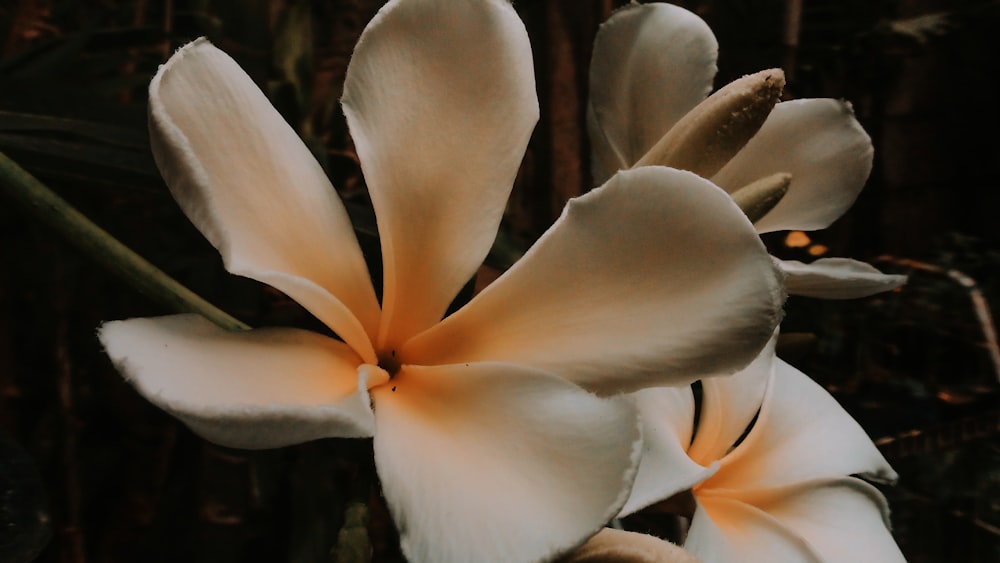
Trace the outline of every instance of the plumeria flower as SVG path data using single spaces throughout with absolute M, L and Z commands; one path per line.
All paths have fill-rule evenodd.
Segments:
M 581 544 L 614 516 L 625 502 L 638 463 L 640 436 L 634 404 L 618 395 L 653 385 L 685 384 L 708 374 L 734 372 L 752 361 L 776 325 L 783 297 L 776 271 L 751 224 L 726 194 L 694 174 L 658 166 L 626 171 L 569 204 L 557 222 L 518 263 L 458 311 L 441 319 L 461 287 L 473 276 L 494 240 L 507 198 L 538 113 L 530 47 L 523 24 L 507 1 L 394 0 L 386 4 L 362 33 L 347 71 L 342 103 L 378 220 L 384 274 L 380 301 L 341 200 L 305 146 L 236 62 L 202 38 L 180 49 L 159 71 L 150 85 L 150 129 L 155 159 L 177 203 L 222 255 L 228 271 L 266 283 L 290 296 L 329 328 L 330 335 L 284 327 L 229 333 L 192 314 L 106 322 L 99 335 L 112 361 L 141 394 L 211 442 L 239 448 L 273 448 L 326 437 L 372 437 L 378 476 L 406 556 L 415 562 L 526 561 L 548 559 Z
M 859 424 L 827 392 L 806 375 L 773 355 L 775 338 L 748 368 L 730 377 L 704 379 L 700 413 L 696 421 L 694 396 L 690 388 L 646 389 L 635 394 L 644 426 L 644 453 L 631 496 L 621 514 L 626 515 L 661 502 L 692 517 L 683 547 L 705 562 L 807 562 L 852 561 L 890 562 L 904 560 L 889 531 L 887 500 L 875 487 L 855 475 L 861 475 L 873 481 L 892 482 L 897 476 Z
M 699 173 L 738 199 L 762 188 L 776 190 L 781 201 L 761 209 L 754 223 L 760 233 L 784 230 L 813 230 L 825 228 L 844 213 L 856 199 L 871 171 L 873 152 L 871 140 L 858 123 L 848 102 L 830 99 L 803 99 L 778 103 L 784 82 L 783 72 L 773 69 L 746 76 L 709 96 L 716 71 L 718 44 L 708 25 L 692 12 L 667 3 L 631 4 L 617 11 L 601 26 L 595 40 L 590 75 L 588 126 L 593 152 L 594 182 L 604 183 L 615 171 L 650 164 L 666 165 Z M 903 285 L 906 276 L 885 275 L 866 263 L 836 257 L 805 264 L 795 261 L 778 261 L 787 276 L 786 289 L 790 294 L 829 298 L 863 297 Z

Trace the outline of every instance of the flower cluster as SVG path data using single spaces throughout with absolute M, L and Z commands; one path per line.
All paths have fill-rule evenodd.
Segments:
M 850 205 L 869 173 L 872 146 L 844 103 L 825 100 L 774 103 L 780 71 L 757 78 L 707 98 L 714 72 L 715 38 L 698 18 L 665 4 L 626 7 L 602 27 L 595 46 L 590 114 L 598 187 L 569 203 L 561 216 L 518 263 L 457 311 L 445 317 L 449 304 L 477 269 L 493 243 L 513 181 L 538 116 L 531 52 L 524 26 L 507 0 L 390 0 L 366 27 L 347 68 L 342 104 L 377 218 L 383 276 L 373 281 L 341 200 L 307 148 L 233 59 L 202 38 L 186 45 L 161 66 L 150 86 L 150 134 L 156 163 L 180 208 L 220 253 L 228 271 L 266 284 L 292 297 L 329 329 L 329 334 L 279 327 L 233 332 L 191 314 L 104 323 L 99 336 L 114 364 L 141 394 L 211 442 L 239 448 L 274 448 L 327 437 L 372 438 L 378 479 L 408 559 L 438 562 L 551 560 L 595 539 L 570 557 L 628 557 L 615 532 L 599 531 L 616 516 L 686 493 L 696 500 L 687 550 L 706 561 L 849 558 L 857 546 L 890 561 L 895 546 L 882 524 L 886 504 L 877 491 L 851 474 L 892 478 L 892 471 L 853 421 L 809 378 L 774 357 L 773 345 L 786 288 L 816 295 L 853 296 L 888 289 L 903 281 L 850 261 L 806 265 L 775 262 L 757 232 L 825 227 Z M 703 379 L 704 403 L 696 434 L 690 383 Z M 644 537 L 641 553 L 691 554 Z M 719 122 L 734 104 L 751 117 L 747 123 Z
M 775 355 L 778 331 L 753 363 L 733 376 L 704 379 L 701 383 L 700 412 L 696 413 L 695 398 L 690 387 L 644 389 L 634 394 L 643 421 L 644 449 L 638 476 L 622 516 L 647 508 L 680 512 L 691 519 L 683 547 L 703 561 L 899 561 L 903 558 L 888 529 L 888 506 L 882 494 L 866 481 L 893 482 L 897 476 L 860 426 L 816 382 Z M 741 201 L 758 231 L 823 229 L 849 208 L 865 183 L 872 166 L 872 144 L 846 102 L 827 99 L 779 101 L 784 76 L 777 68 L 746 76 L 711 94 L 717 53 L 716 37 L 699 17 L 677 6 L 659 3 L 624 7 L 603 24 L 594 43 L 588 113 L 595 177 L 604 178 L 615 170 L 652 165 L 665 165 L 696 171 Z M 789 294 L 829 298 L 863 297 L 905 284 L 905 276 L 886 275 L 867 264 L 835 257 L 808 263 L 775 260 L 785 274 L 784 287 Z M 620 560 L 644 561 L 626 555 L 636 540 L 624 538 Z

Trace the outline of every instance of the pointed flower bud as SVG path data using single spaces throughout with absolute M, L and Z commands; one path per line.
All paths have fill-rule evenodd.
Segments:
M 663 165 L 690 171 L 708 179 L 725 165 L 758 131 L 779 99 L 785 83 L 783 72 L 779 69 L 770 69 L 743 77 L 729 84 L 703 101 L 676 124 L 637 162 L 635 166 Z
M 752 222 L 755 223 L 777 206 L 788 191 L 792 178 L 791 174 L 781 172 L 756 180 L 732 193 L 731 197 Z

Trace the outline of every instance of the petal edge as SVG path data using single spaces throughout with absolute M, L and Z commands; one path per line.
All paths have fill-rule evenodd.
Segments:
M 205 439 L 224 446 L 252 449 L 279 447 L 326 437 L 369 437 L 375 427 L 364 375 L 358 373 L 359 359 L 345 344 L 321 335 L 298 329 L 262 329 L 240 332 L 226 331 L 195 314 L 107 322 L 99 330 L 99 338 L 116 368 L 147 400 L 184 422 Z

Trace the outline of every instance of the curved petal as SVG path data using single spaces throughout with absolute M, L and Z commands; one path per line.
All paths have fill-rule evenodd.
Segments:
M 558 222 L 509 270 L 464 307 L 409 343 L 403 350 L 404 361 L 421 365 L 496 360 L 540 367 L 600 393 L 624 392 L 652 386 L 686 384 L 699 377 L 736 371 L 750 362 L 769 339 L 779 317 L 783 296 L 775 267 L 745 216 L 725 193 L 695 174 L 652 165 L 618 173 L 604 186 L 569 202 Z
M 724 497 L 710 496 L 697 496 L 699 505 L 695 512 L 683 547 L 705 562 L 777 563 L 820 563 L 824 561 L 808 542 L 769 514 L 753 506 Z
M 763 491 L 755 491 L 741 495 L 741 499 L 754 505 L 765 511 L 799 536 L 806 540 L 825 561 L 855 561 L 863 554 L 863 560 L 888 563 L 905 561 L 889 530 L 888 505 L 883 495 L 875 488 L 859 479 L 844 477 L 804 483 L 795 486 Z
M 652 388 L 639 391 L 633 394 L 641 421 L 643 440 L 642 456 L 636 478 L 629 498 L 622 510 L 620 517 L 626 516 L 691 488 L 714 474 L 718 466 L 704 467 L 691 460 L 686 451 L 691 442 L 695 414 L 694 397 L 689 387 L 675 388 Z
M 508 2 L 500 0 L 451 1 L 390 1 L 368 25 L 356 47 L 346 75 L 342 102 L 377 216 L 383 255 L 383 316 L 377 348 L 390 350 L 439 320 L 461 287 L 473 276 L 493 243 L 514 179 L 538 115 L 531 49 L 523 24 Z
M 680 7 L 661 2 L 641 5 L 632 4 L 617 11 L 599 28 L 595 41 L 590 70 L 590 93 L 588 107 L 588 129 L 593 152 L 593 172 L 595 185 L 601 185 L 617 170 L 631 168 L 676 122 L 710 94 L 716 70 L 718 44 L 708 25 L 696 15 Z
M 897 288 L 905 284 L 907 280 L 906 275 L 886 275 L 867 263 L 845 258 L 823 258 L 807 264 L 797 261 L 778 261 L 779 268 L 785 273 L 785 288 L 789 294 L 828 299 L 848 299 L 865 297 Z
M 710 482 L 713 488 L 736 489 L 750 489 L 783 486 L 814 479 L 839 477 L 855 474 L 863 474 L 877 480 L 894 481 L 896 474 L 865 432 L 834 398 L 808 376 L 777 358 L 773 373 L 758 420 L 744 441 L 722 461 L 722 467 Z
M 236 62 L 203 38 L 181 48 L 158 72 L 150 84 L 149 123 L 153 154 L 166 183 L 185 213 L 221 254 L 229 272 L 263 281 L 288 294 L 360 351 L 378 323 L 378 305 L 363 256 L 342 203 L 325 174 L 301 140 Z M 315 285 L 323 291 L 302 291 L 304 285 Z
M 669 542 L 650 535 L 611 528 L 604 528 L 569 556 L 559 559 L 557 563 L 698 563 L 698 559 L 680 547 Z
M 401 544 L 408 559 L 416 562 L 523 561 L 547 559 L 578 545 L 613 518 L 627 498 L 640 453 L 640 433 L 634 408 L 626 398 L 600 399 L 553 375 L 533 369 L 506 364 L 478 364 L 426 367 L 404 366 L 390 384 L 373 389 L 376 416 L 375 457 L 386 500 L 401 534 Z
M 830 99 L 803 99 L 778 103 L 760 130 L 740 152 L 711 179 L 726 191 L 732 192 L 758 179 L 780 172 L 790 173 L 792 177 L 788 192 L 772 211 L 755 223 L 759 232 L 783 230 L 814 230 L 827 227 L 851 206 L 864 186 L 872 168 L 873 150 L 871 140 L 854 117 L 853 111 L 847 102 Z
M 343 343 L 309 331 L 287 328 L 260 329 L 242 332 L 225 331 L 197 315 L 178 315 L 154 318 L 140 318 L 105 323 L 99 330 L 99 337 L 116 368 L 148 400 L 179 419 L 205 439 L 224 446 L 252 449 L 279 447 L 326 437 L 371 437 L 374 427 L 365 373 L 359 373 L 359 358 Z
M 777 330 L 771 339 L 755 360 L 746 368 L 730 376 L 702 379 L 702 401 L 697 433 L 688 453 L 692 460 L 702 465 L 707 465 L 724 457 L 745 433 L 759 410 L 774 368 Z

